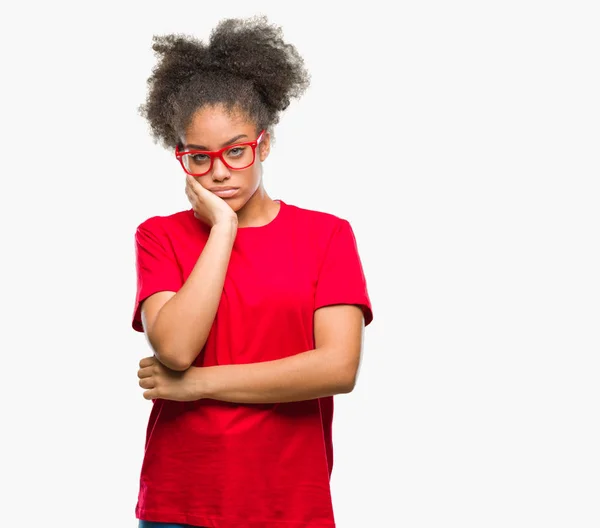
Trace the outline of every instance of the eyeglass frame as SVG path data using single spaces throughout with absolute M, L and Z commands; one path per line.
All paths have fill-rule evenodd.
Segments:
M 214 163 L 214 159 L 218 157 L 229 170 L 242 170 L 246 169 L 254 164 L 256 160 L 256 149 L 261 141 L 263 140 L 266 129 L 263 129 L 255 140 L 241 143 L 236 143 L 231 145 L 227 145 L 216 151 L 195 150 L 181 151 L 179 149 L 179 145 L 176 145 L 175 154 L 185 172 L 192 176 L 205 176 L 212 170 Z M 247 166 L 240 168 L 231 167 L 224 158 L 223 153 L 226 151 L 241 146 L 250 146 L 253 150 L 253 161 Z M 210 158 L 210 165 L 207 171 L 201 174 L 190 172 L 185 166 L 183 160 L 183 156 L 190 154 L 199 154 L 208 155 Z

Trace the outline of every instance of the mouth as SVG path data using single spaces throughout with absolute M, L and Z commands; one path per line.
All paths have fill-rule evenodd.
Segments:
M 239 191 L 239 187 L 214 187 L 207 190 L 211 191 L 214 194 L 222 198 L 228 198 L 232 197 Z

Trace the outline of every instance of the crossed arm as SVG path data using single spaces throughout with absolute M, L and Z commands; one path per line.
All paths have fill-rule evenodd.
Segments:
M 191 401 L 205 398 L 238 403 L 271 403 L 307 400 L 352 391 L 356 381 L 360 364 L 364 325 L 363 312 L 359 306 L 343 304 L 323 307 L 315 310 L 314 321 L 315 349 L 277 360 L 256 363 L 202 367 L 190 367 L 184 371 L 171 370 L 154 357 L 141 359 L 138 373 L 140 387 L 145 388 L 144 399 L 162 398 L 182 401 Z
M 364 319 L 360 306 L 344 304 L 324 306 L 314 311 L 315 349 L 277 360 L 248 364 L 196 367 L 191 366 L 199 350 L 204 346 L 215 316 L 222 291 L 226 272 L 237 229 L 236 225 L 226 222 L 212 227 L 207 243 L 188 278 L 178 292 L 160 291 L 150 296 L 142 304 L 142 319 L 148 340 L 154 351 L 154 356 L 142 359 L 138 376 L 146 399 L 165 399 L 191 401 L 205 398 L 240 403 L 270 403 L 306 400 L 352 391 L 359 368 L 363 337 Z

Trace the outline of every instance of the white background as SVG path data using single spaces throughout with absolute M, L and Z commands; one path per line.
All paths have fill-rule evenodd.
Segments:
M 155 61 L 151 48 L 152 34 L 185 33 L 205 38 L 220 18 L 264 14 L 284 28 L 285 39 L 297 46 L 313 76 L 310 90 L 282 116 L 272 153 L 265 166 L 265 185 L 271 196 L 300 206 L 328 211 L 351 220 L 357 238 L 376 317 L 366 333 L 364 360 L 355 392 L 336 398 L 334 504 L 339 528 L 598 527 L 600 522 L 599 331 L 599 144 L 600 136 L 599 19 L 592 2 L 565 1 L 443 2 L 364 2 L 228 2 L 24 2 L 1 9 L 2 96 L 1 215 L 2 367 L 1 525 L 8 527 L 133 527 L 146 425 L 151 403 L 143 399 L 137 378 L 138 360 L 151 354 L 144 337 L 130 328 L 135 290 L 133 236 L 137 225 L 147 217 L 188 208 L 182 171 L 170 152 L 153 143 L 137 108 L 146 96 L 146 80 Z

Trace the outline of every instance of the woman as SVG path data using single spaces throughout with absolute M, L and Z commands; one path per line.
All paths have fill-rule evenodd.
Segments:
M 335 527 L 329 484 L 332 467 L 332 437 L 333 395 L 353 390 L 359 365 L 364 327 L 372 321 L 371 307 L 352 229 L 347 221 L 326 213 L 313 211 L 270 198 L 262 183 L 263 163 L 269 155 L 273 127 L 292 98 L 301 96 L 310 80 L 297 49 L 283 41 L 281 30 L 263 18 L 224 20 L 213 30 L 209 44 L 175 35 L 156 37 L 153 47 L 161 59 L 150 77 L 148 99 L 141 109 L 150 124 L 154 137 L 174 151 L 186 174 L 185 191 L 192 207 L 168 216 L 153 216 L 139 225 L 135 234 L 138 281 L 132 327 L 146 334 L 155 356 L 140 360 L 139 383 L 153 404 L 149 419 L 136 514 L 141 527 L 296 528 Z

